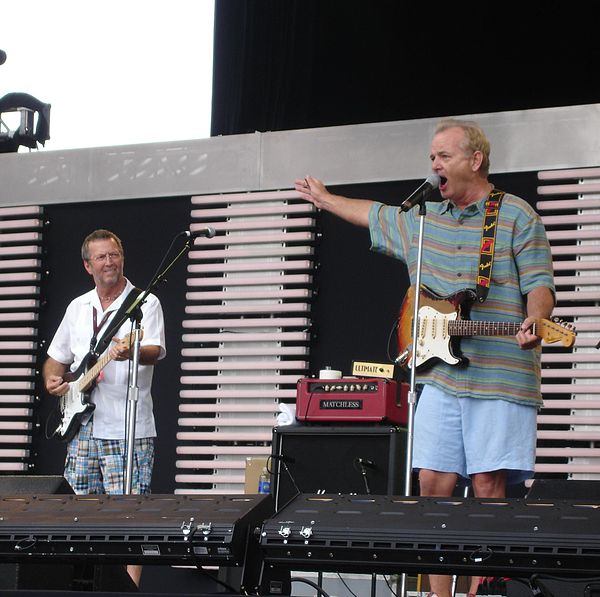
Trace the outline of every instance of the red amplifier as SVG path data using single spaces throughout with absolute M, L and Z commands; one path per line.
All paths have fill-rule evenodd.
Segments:
M 301 422 L 318 422 L 322 421 L 341 422 L 378 422 L 387 421 L 403 425 L 408 421 L 408 385 L 391 380 L 378 378 L 352 378 L 328 379 L 302 378 L 297 384 L 296 419 Z

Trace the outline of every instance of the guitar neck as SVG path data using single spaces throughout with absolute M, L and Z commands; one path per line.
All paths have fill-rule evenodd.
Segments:
M 482 321 L 462 320 L 454 320 L 448 322 L 448 333 L 452 336 L 513 336 L 517 334 L 520 329 L 520 323 Z M 535 333 L 535 325 L 532 331 Z
M 112 359 L 108 352 L 99 359 L 93 367 L 89 369 L 81 379 L 78 385 L 78 391 L 83 392 L 89 385 L 97 376 L 100 372 Z

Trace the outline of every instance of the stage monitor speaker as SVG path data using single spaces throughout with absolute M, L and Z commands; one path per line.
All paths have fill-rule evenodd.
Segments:
M 406 430 L 395 426 L 378 425 L 366 426 L 316 426 L 293 425 L 274 428 L 270 469 L 273 473 L 272 488 L 276 512 L 299 493 L 326 493 L 390 495 L 403 494 L 404 466 L 406 447 Z
M 535 479 L 527 495 L 527 499 L 589 499 L 600 494 L 600 482 L 592 480 L 552 479 Z
M 73 566 L 68 564 L 16 563 L 1 563 L 0 568 L 0 589 L 50 589 L 54 590 L 71 589 L 75 574 Z M 0 480 L 0 496 L 11 495 L 56 494 L 65 495 L 74 494 L 73 490 L 64 477 L 48 475 L 1 475 Z
M 5 495 L 23 495 L 46 494 L 57 494 L 66 495 L 75 494 L 70 485 L 63 476 L 47 475 L 4 475 L 0 477 L 0 496 Z
M 600 501 L 596 499 L 578 500 L 522 500 L 511 498 L 447 498 L 362 495 L 311 495 L 301 494 L 264 523 L 259 537 L 266 565 L 296 570 L 389 574 L 403 572 L 521 577 L 536 574 L 540 585 L 543 577 L 587 579 L 590 594 L 597 587 L 600 567 Z
M 133 495 L 5 496 L 0 499 L 0 561 L 34 561 L 47 562 L 49 556 L 55 561 L 74 561 L 79 560 L 129 564 L 190 562 L 203 565 L 243 565 L 248 535 L 274 511 L 271 495 L 179 495 L 169 494 Z

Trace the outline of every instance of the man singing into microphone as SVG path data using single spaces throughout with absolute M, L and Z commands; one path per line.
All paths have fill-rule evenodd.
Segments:
M 68 371 L 76 371 L 86 356 L 107 331 L 114 339 L 107 351 L 109 358 L 88 398 L 96 407 L 81 420 L 81 425 L 68 445 L 64 475 L 76 494 L 124 494 L 126 408 L 128 392 L 130 361 L 134 349 L 126 342 L 120 342 L 131 330 L 131 322 L 127 320 L 111 334 L 111 327 L 117 323 L 126 308 L 120 309 L 125 301 L 131 302 L 139 292 L 123 275 L 124 255 L 121 240 L 112 232 L 100 229 L 93 232 L 84 239 L 81 250 L 84 268 L 94 281 L 95 288 L 71 301 L 48 349 L 48 357 L 44 364 L 43 375 L 46 390 L 53 396 L 64 396 L 70 389 L 64 378 Z M 154 455 L 154 439 L 156 433 L 151 394 L 151 387 L 154 364 L 165 356 L 165 335 L 162 308 L 157 297 L 150 293 L 141 308 L 143 333 L 141 342 L 138 375 L 138 394 L 132 481 L 132 494 L 149 494 Z M 139 583 L 139 567 L 130 567 L 130 575 Z
M 451 496 L 457 483 L 469 479 L 477 497 L 504 497 L 507 484 L 518 483 L 534 475 L 537 409 L 541 406 L 540 379 L 540 339 L 531 328 L 537 319 L 550 317 L 555 303 L 551 255 L 544 228 L 536 212 L 522 199 L 496 190 L 488 180 L 490 145 L 482 129 L 474 122 L 450 119 L 439 122 L 432 140 L 430 155 L 432 171 L 438 177 L 442 203 L 428 203 L 424 229 L 422 284 L 439 296 L 449 297 L 467 288 L 476 291 L 479 281 L 481 296 L 472 306 L 470 319 L 520 323 L 516 337 L 466 337 L 461 340 L 461 351 L 468 360 L 467 366 L 455 366 L 439 361 L 418 373 L 417 380 L 422 389 L 416 408 L 412 465 L 419 471 L 420 494 L 424 496 Z M 373 250 L 393 256 L 407 264 L 411 281 L 415 282 L 420 217 L 417 209 L 404 210 L 369 200 L 348 198 L 331 194 L 318 179 L 307 177 L 295 183 L 296 191 L 316 206 L 357 225 L 369 228 Z M 481 279 L 482 252 L 480 248 L 494 227 L 496 231 L 489 283 Z M 431 575 L 432 596 L 451 597 L 450 576 Z M 496 221 L 488 216 L 499 199 L 500 205 Z

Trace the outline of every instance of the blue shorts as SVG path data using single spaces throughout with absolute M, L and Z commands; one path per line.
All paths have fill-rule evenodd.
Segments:
M 68 443 L 64 475 L 76 494 L 123 494 L 126 451 L 126 445 L 124 440 L 97 439 L 92 437 L 93 419 L 79 428 L 78 434 Z M 132 476 L 132 494 L 149 494 L 154 457 L 154 438 L 137 438 L 134 443 L 133 467 Z
M 413 467 L 457 474 L 464 479 L 459 481 L 463 486 L 471 474 L 507 470 L 507 484 L 519 483 L 533 476 L 535 463 L 537 416 L 537 407 L 517 404 L 499 399 L 458 398 L 428 384 L 423 389 L 416 406 L 413 449 Z

